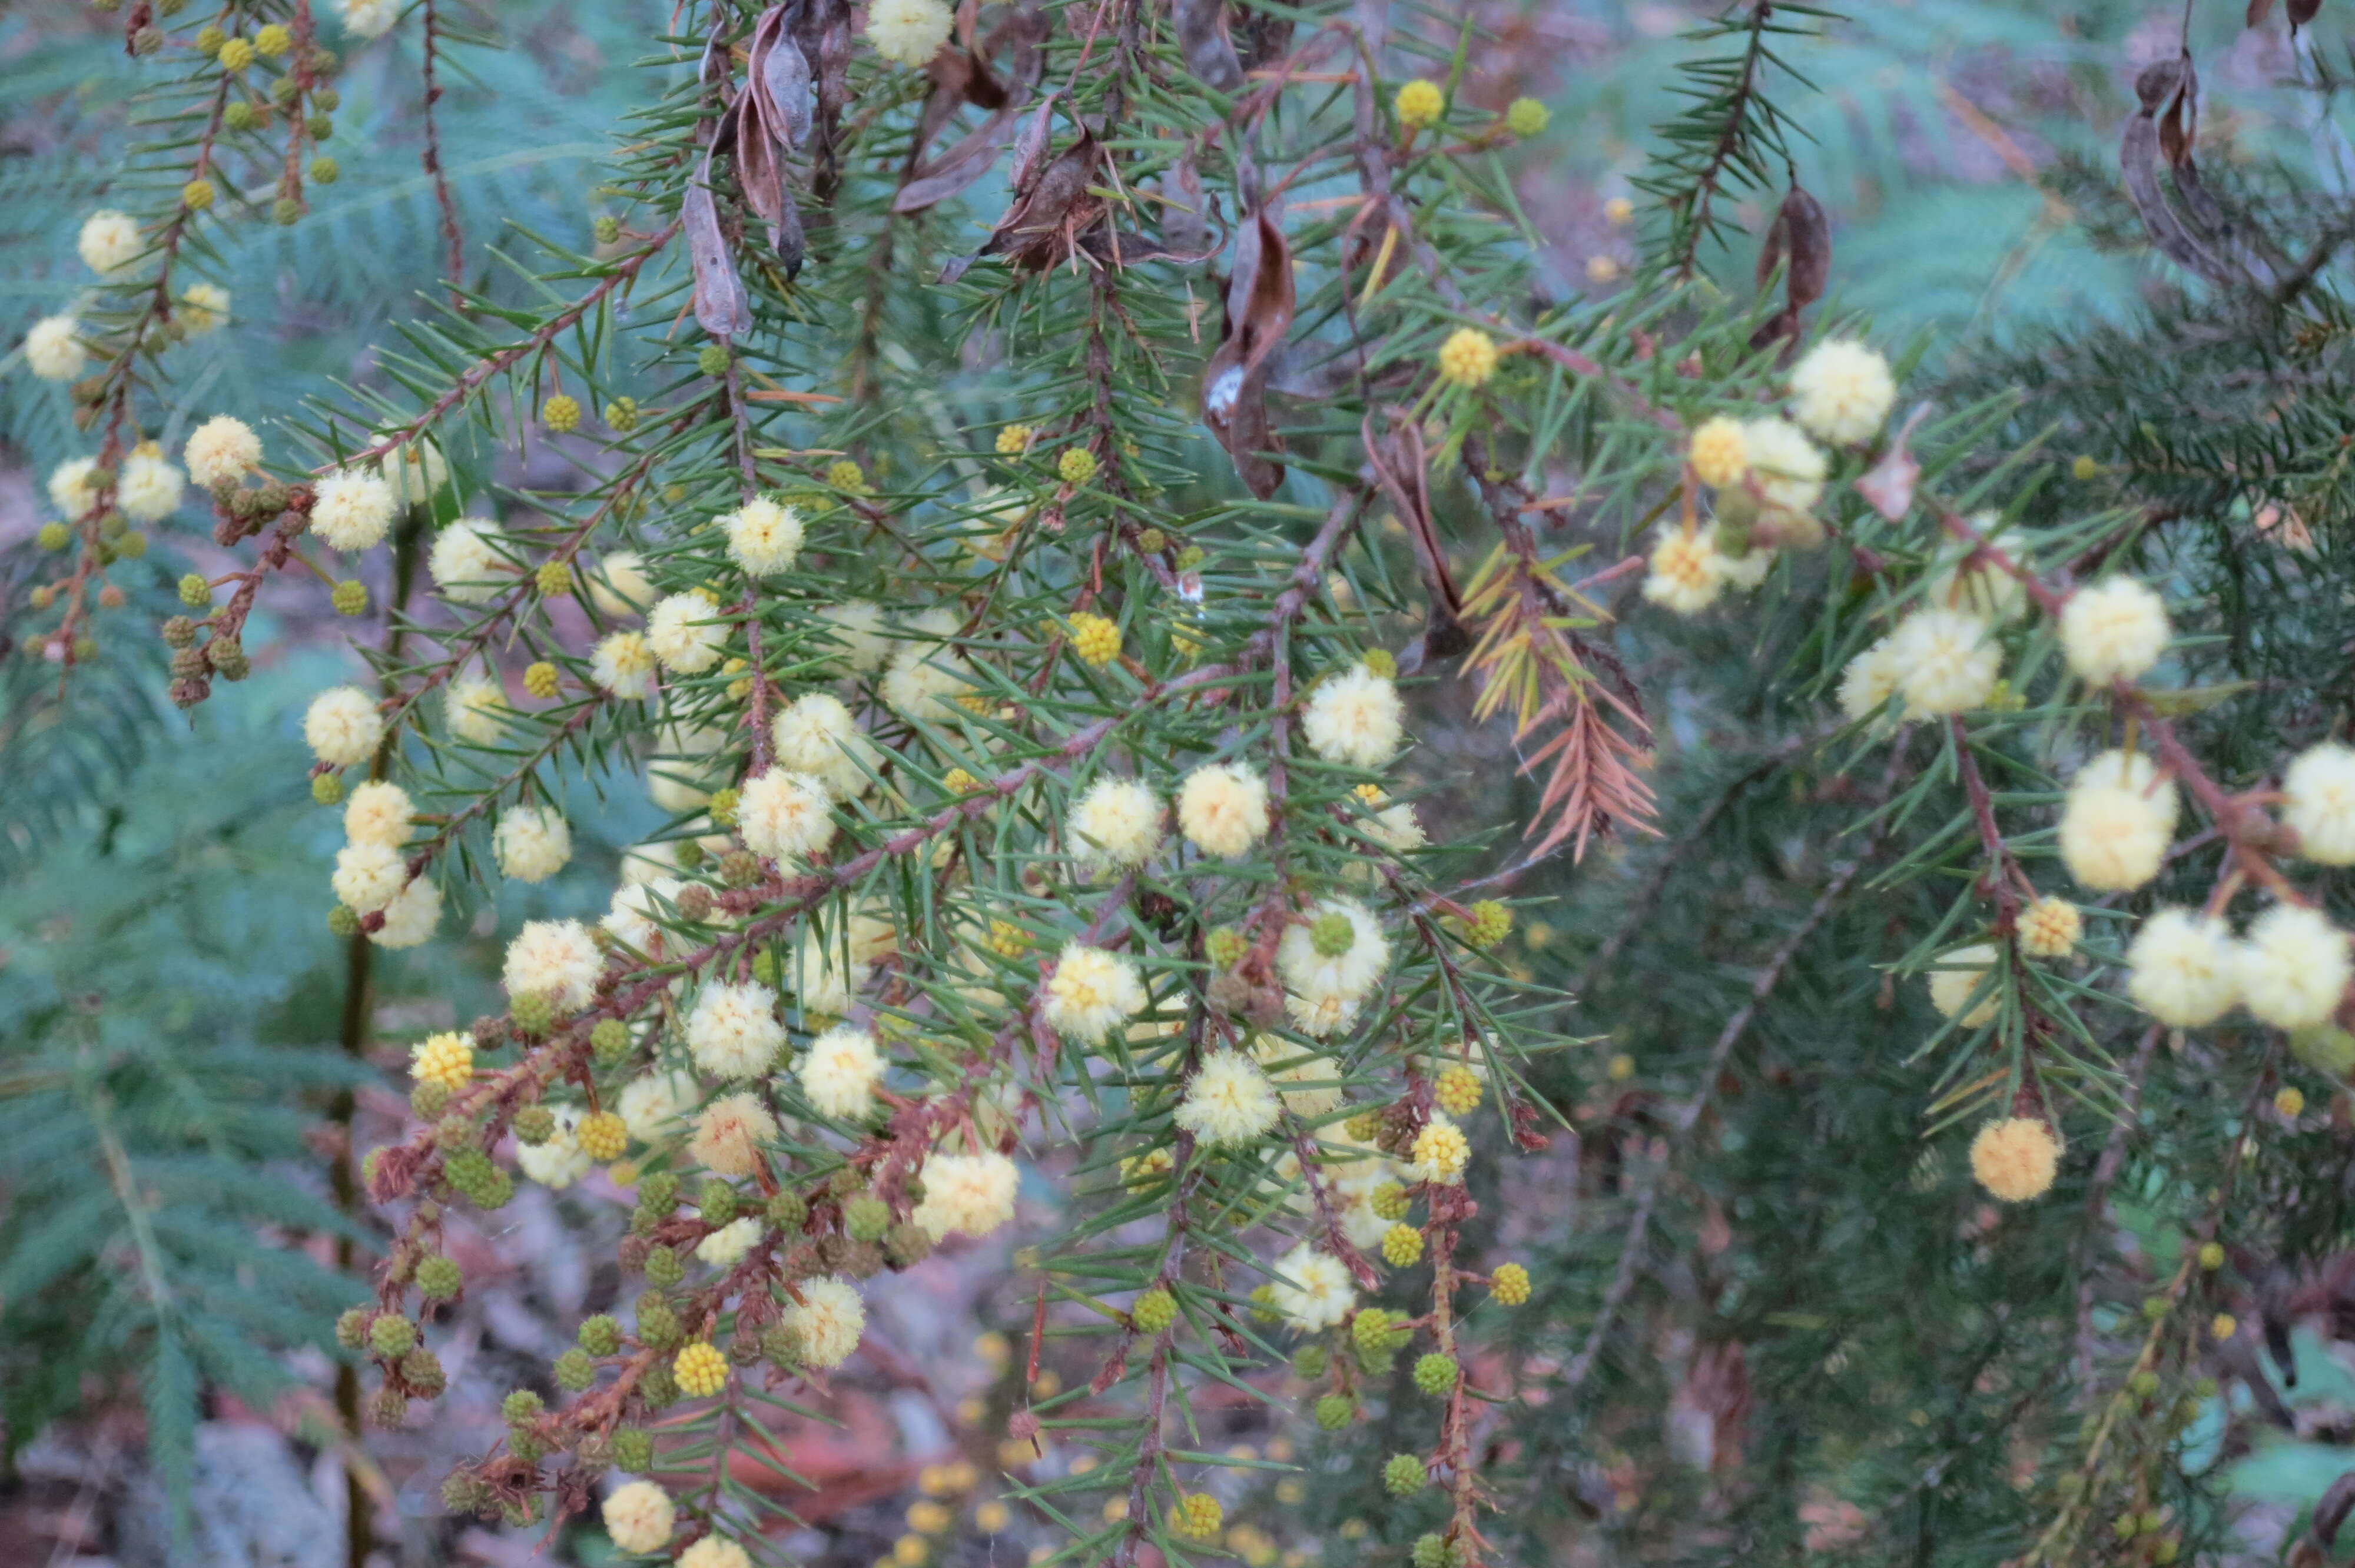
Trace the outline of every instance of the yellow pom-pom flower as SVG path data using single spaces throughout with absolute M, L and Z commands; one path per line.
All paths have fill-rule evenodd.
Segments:
M 1108 664 L 1119 656 L 1122 646 L 1122 632 L 1117 623 L 1103 616 L 1082 611 L 1074 613 L 1071 618 L 1072 649 L 1079 657 L 1090 665 L 1100 668 Z
M 541 410 L 541 419 L 545 428 L 554 433 L 567 433 L 578 429 L 581 418 L 581 406 L 576 398 L 565 394 L 559 394 L 544 401 Z
M 216 58 L 224 70 L 232 74 L 241 72 L 252 64 L 256 52 L 253 43 L 242 38 L 232 37 L 223 43 Z
M 1013 456 L 1027 450 L 1034 434 L 1031 427 L 1021 423 L 1011 423 L 1002 428 L 996 437 L 995 449 L 999 455 Z
M 1719 490 L 1740 482 L 1748 467 L 1747 442 L 1742 423 L 1724 416 L 1710 418 L 1694 429 L 1689 445 L 1689 460 L 1698 479 L 1703 483 Z
M 1991 1121 L 1979 1128 L 1969 1148 L 1973 1175 L 1990 1194 L 2004 1202 L 2020 1202 L 2034 1199 L 2050 1189 L 2057 1171 L 2060 1146 L 2049 1125 L 2036 1118 L 2012 1117 Z
M 1073 447 L 1064 450 L 1057 461 L 1058 474 L 1064 482 L 1075 485 L 1084 485 L 1093 478 L 1099 468 L 1098 460 L 1092 452 L 1084 448 Z
M 2294 1086 L 2284 1086 L 2275 1097 L 2274 1103 L 2275 1110 L 2285 1118 L 2295 1118 L 2303 1113 L 2306 1102 L 2302 1091 Z
M 575 1139 L 581 1151 L 597 1162 L 610 1162 L 626 1152 L 629 1136 L 623 1118 L 612 1111 L 602 1111 L 583 1117 L 574 1130 Z
M 282 24 L 272 23 L 264 26 L 258 30 L 253 38 L 253 47 L 256 52 L 266 58 L 276 59 L 285 55 L 293 46 L 292 31 Z
M 1443 380 L 1466 387 L 1476 387 L 1486 383 L 1494 373 L 1499 357 L 1496 344 L 1487 334 L 1474 327 L 1458 328 L 1442 344 L 1437 355 L 1437 366 Z
M 411 1076 L 419 1084 L 434 1084 L 453 1093 L 470 1084 L 474 1067 L 474 1047 L 470 1037 L 455 1031 L 434 1033 L 412 1048 Z
M 1467 1065 L 1459 1063 L 1450 1065 L 1440 1073 L 1434 1085 L 1434 1097 L 1441 1107 L 1455 1117 L 1465 1115 L 1478 1106 L 1483 1095 L 1483 1086 L 1477 1073 Z
M 1181 1534 L 1199 1540 L 1206 1540 L 1215 1536 L 1223 1524 L 1223 1510 L 1219 1500 L 1211 1494 L 1197 1492 L 1184 1497 L 1176 1510 L 1172 1524 Z
M 1399 88 L 1394 101 L 1394 109 L 1401 123 L 1411 128 L 1423 129 L 1437 124 L 1445 111 L 1445 99 L 1442 89 L 1435 83 L 1424 79 L 1414 79 Z
M 1517 1307 L 1527 1302 L 1531 1291 L 1529 1276 L 1525 1266 L 1518 1262 L 1508 1262 L 1498 1266 L 1490 1275 L 1490 1294 L 1499 1304 L 1508 1307 Z
M 1540 134 L 1550 123 L 1550 111 L 1545 104 L 1533 98 L 1522 97 L 1515 100 L 1508 106 L 1505 117 L 1508 128 L 1516 137 L 1528 138 Z
M 2082 916 L 2076 906 L 2065 899 L 2049 895 L 2033 901 L 2019 916 L 2018 928 L 2021 950 L 2030 957 L 2048 959 L 2064 957 L 2073 951 L 2082 933 Z
M 1420 1261 L 1423 1249 L 1423 1239 L 1417 1228 L 1403 1223 L 1391 1224 L 1383 1234 L 1380 1249 L 1385 1261 L 1395 1267 L 1407 1267 Z
M 709 1342 L 696 1341 L 686 1346 L 677 1353 L 673 1365 L 673 1376 L 681 1391 L 689 1397 L 701 1398 L 715 1395 L 724 1387 L 730 1371 L 726 1356 Z
M 542 661 L 534 662 L 526 669 L 523 683 L 527 694 L 538 700 L 552 700 L 558 694 L 559 687 L 559 673 L 552 662 Z

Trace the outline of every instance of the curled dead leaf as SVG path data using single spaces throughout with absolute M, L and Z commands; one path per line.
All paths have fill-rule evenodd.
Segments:
M 1233 260 L 1225 293 L 1222 338 L 1206 367 L 1202 397 L 1204 420 L 1227 450 L 1240 477 L 1257 498 L 1269 498 L 1283 480 L 1284 468 L 1263 454 L 1277 448 L 1265 407 L 1265 369 L 1270 357 L 1287 336 L 1296 302 L 1288 241 L 1263 207 L 1237 232 Z

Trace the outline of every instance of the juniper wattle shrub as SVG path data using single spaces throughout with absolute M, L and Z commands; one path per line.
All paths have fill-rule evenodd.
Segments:
M 340 1324 L 379 1424 L 413 1422 L 445 1389 L 436 1324 L 469 1287 L 444 1238 L 454 1214 L 605 1171 L 635 1202 L 617 1259 L 633 1289 L 501 1409 L 506 1436 L 442 1487 L 450 1510 L 521 1522 L 593 1510 L 621 1550 L 732 1568 L 762 1542 L 762 1505 L 728 1470 L 778 1408 L 860 1358 L 879 1280 L 1024 1224 L 1025 1180 L 1054 1187 L 1061 1223 L 1021 1238 L 1033 1333 L 1100 1340 L 1086 1383 L 1026 1379 L 1002 1429 L 1009 1494 L 1082 1562 L 1276 1548 L 1198 1431 L 1207 1398 L 1280 1401 L 1335 1450 L 1379 1421 L 1380 1518 L 1335 1531 L 1429 1568 L 1513 1555 L 1508 1489 L 1526 1478 L 1510 1320 L 1576 1298 L 1582 1348 L 1538 1381 L 1572 1411 L 1642 1276 L 1664 1160 L 1635 1184 L 1615 1264 L 1538 1269 L 1490 1243 L 1497 1166 L 1548 1150 L 1578 1091 L 1631 1076 L 1632 1061 L 1563 1084 L 1568 1006 L 1513 959 L 1511 891 L 1543 867 L 1659 832 L 1647 696 L 1608 623 L 1666 644 L 1707 623 L 1806 624 L 1777 645 L 1774 712 L 1814 728 L 1855 844 L 1725 1024 L 1661 1145 L 1701 1128 L 1734 1049 L 1814 930 L 1854 897 L 1934 863 L 1964 885 L 1886 964 L 1946 1021 L 1917 1044 L 1932 1137 L 1968 1125 L 1967 1164 L 1990 1198 L 2033 1204 L 2131 1097 L 2158 1035 L 2245 1012 L 2272 1029 L 2328 1030 L 2348 985 L 2348 948 L 2304 876 L 2355 856 L 2355 762 L 2319 731 L 2282 747 L 2278 790 L 2203 762 L 2171 678 L 2179 614 L 2122 505 L 2055 519 L 1981 446 L 2013 404 L 1902 414 L 1898 369 L 1860 328 L 1812 325 L 1831 260 L 1823 209 L 1795 183 L 1775 209 L 1761 301 L 1736 305 L 1695 276 L 1731 187 L 1785 149 L 1747 68 L 1677 127 L 1657 168 L 1659 263 L 1623 299 L 1544 303 L 1497 156 L 1546 123 L 1536 104 L 1481 109 L 1403 7 L 1276 13 L 1199 0 L 949 9 L 932 0 L 688 5 L 655 36 L 581 244 L 518 237 L 530 277 L 424 307 L 364 387 L 271 427 L 208 403 L 164 452 L 174 344 L 229 307 L 195 281 L 229 185 L 274 178 L 273 219 L 303 221 L 304 137 L 337 69 L 305 8 L 240 7 L 193 34 L 140 7 L 131 43 L 197 107 L 165 199 L 87 220 L 85 301 L 32 328 L 24 360 L 68 395 L 92 449 L 59 467 L 40 648 L 70 675 L 105 624 L 104 574 L 195 480 L 239 568 L 183 581 L 169 692 L 190 710 L 249 672 L 248 620 L 282 573 L 314 571 L 352 615 L 393 557 L 370 680 L 316 691 L 302 716 L 314 800 L 343 821 L 321 898 L 359 955 L 447 938 L 474 884 L 547 884 L 574 861 L 573 782 L 644 796 L 666 825 L 625 853 L 607 906 L 502 929 L 501 1011 L 414 1043 L 410 1125 L 358 1171 L 393 1228 L 368 1305 Z M 1506 730 L 1533 788 L 1526 821 L 1425 814 L 1413 687 L 1466 683 L 1468 722 Z M 2183 1374 L 2214 1281 L 2188 1264 L 2162 1295 L 2134 1377 Z M 2119 1478 L 2095 1443 L 2048 1540 L 2073 1541 Z M 2122 903 L 2182 861 L 2213 874 L 2197 898 L 2126 925 Z M 346 5 L 356 39 L 399 28 L 390 6 Z

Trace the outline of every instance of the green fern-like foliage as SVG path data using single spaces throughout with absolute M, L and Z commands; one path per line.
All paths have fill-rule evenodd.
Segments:
M 140 1388 L 154 1451 L 166 1476 L 184 1479 L 202 1389 L 219 1386 L 258 1402 L 290 1385 L 285 1350 L 332 1344 L 332 1316 L 359 1290 L 297 1245 L 304 1236 L 358 1234 L 326 1197 L 303 1136 L 325 1100 L 366 1074 L 313 1032 L 318 1015 L 334 1016 L 341 983 L 333 944 L 301 890 L 311 879 L 305 835 L 264 828 L 302 810 L 301 765 L 261 702 L 211 715 L 203 742 L 230 741 L 227 753 L 203 761 L 204 788 L 191 788 L 197 740 L 155 745 L 101 808 L 99 831 L 53 835 L 0 895 L 0 1182 L 9 1200 L 0 1228 L 0 1378 L 8 1442 L 19 1446 L 99 1387 L 127 1378 Z

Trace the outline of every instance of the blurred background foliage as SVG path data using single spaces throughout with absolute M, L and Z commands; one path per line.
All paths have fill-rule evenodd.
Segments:
M 1625 842 L 1522 882 L 1521 962 L 1579 994 L 1575 1021 L 1595 1038 L 1538 1079 L 1568 1126 L 1549 1155 L 1477 1195 L 1541 1281 L 1511 1332 L 1525 1387 L 1556 1391 L 1498 1456 L 1526 1561 L 1998 1561 L 2051 1506 L 2036 1479 L 2073 1422 L 2039 1401 L 2081 1371 L 2080 1287 L 2106 1349 L 2201 1198 L 2190 1181 L 2246 1130 L 2201 1058 L 2160 1059 L 2120 1189 L 2117 1267 L 2088 1287 L 2082 1185 L 1998 1227 L 1981 1211 L 1957 1151 L 1920 1138 L 1929 1007 L 1882 970 L 1939 918 L 1950 884 L 1822 900 L 1862 846 L 1851 829 L 1872 786 L 1828 749 L 1813 613 L 1796 597 L 1777 614 L 1624 626 L 1618 648 L 1655 710 L 1665 841 Z M 69 689 L 13 645 L 43 474 L 79 448 L 61 394 L 0 363 L 0 1414 L 12 1455 L 60 1417 L 137 1402 L 157 1467 L 185 1479 L 197 1418 L 221 1390 L 257 1403 L 325 1376 L 334 1310 L 357 1295 L 328 1241 L 358 1223 L 333 1204 L 320 1117 L 392 1060 L 340 1050 L 345 954 L 324 927 L 333 815 L 310 805 L 294 712 L 352 627 L 295 594 L 253 647 L 262 673 L 189 724 L 162 703 L 159 645 L 116 634 Z M 2346 585 L 2348 485 L 2325 457 L 2355 406 L 2337 367 L 2348 326 L 2335 287 L 2318 287 L 2298 323 L 2200 296 L 2148 255 L 2111 181 L 2134 70 L 2176 48 L 2178 9 L 2120 1 L 1915 0 L 1823 13 L 1780 6 L 1756 86 L 1781 117 L 1791 165 L 1764 158 L 1700 263 L 1740 299 L 1779 185 L 1793 172 L 1834 215 L 1829 309 L 1920 355 L 1916 382 L 1947 402 L 2020 393 L 1993 458 L 2039 452 L 2038 515 L 2139 503 L 2190 520 L 2137 559 L 2190 609 L 2195 679 L 2248 683 L 2240 758 L 2348 706 L 2347 595 L 2298 589 L 2257 546 L 2304 539 L 2312 580 Z M 334 383 L 384 392 L 391 324 L 437 310 L 442 218 L 421 154 L 417 28 L 351 50 L 332 142 L 343 177 L 286 229 L 256 214 L 218 258 L 232 322 L 178 353 L 177 407 L 283 418 Z M 1554 109 L 1553 130 L 1513 168 L 1557 298 L 1621 288 L 1661 220 L 1613 220 L 1660 149 L 1653 129 L 1693 110 L 1694 62 L 1740 57 L 1714 6 L 1655 0 L 1482 5 L 1467 94 L 1496 106 L 1531 91 Z M 499 45 L 451 49 L 436 114 L 472 283 L 528 288 L 500 252 L 589 246 L 599 172 L 664 12 L 616 0 L 507 4 L 460 16 Z M 74 291 L 73 234 L 139 136 L 115 18 L 55 0 L 0 16 L 0 343 Z M 2191 37 L 2209 95 L 2202 156 L 2242 209 L 2296 249 L 2344 218 L 2345 143 L 2281 26 L 2244 31 L 2239 4 L 2196 6 Z M 2305 1331 L 2287 1433 L 2250 1436 L 2246 1379 L 2186 1429 L 2178 1505 L 2188 1560 L 2262 1549 L 2344 1467 L 2348 1377 Z M 1422 715 L 1435 836 L 1530 809 L 1504 745 L 1441 690 Z M 1423 1527 L 1374 1492 L 1387 1434 L 1325 1439 L 1305 1490 L 1270 1478 L 1263 1500 L 1341 1542 Z M 452 936 L 415 954 L 380 956 L 374 997 L 386 1034 L 464 1020 L 489 991 L 490 944 Z M 2340 1245 L 2349 1154 L 2321 1133 L 2291 1145 L 2268 1195 L 2308 1256 Z M 586 791 L 567 804 L 589 849 L 532 900 L 570 913 L 594 905 L 636 822 L 601 820 Z M 180 571 L 222 569 L 194 507 L 164 529 L 117 632 L 160 620 Z M 1666 1153 L 1638 1285 L 1613 1300 L 1631 1197 Z M 1768 954 L 1796 939 L 1787 974 L 1731 1052 L 1721 1047 Z M 2273 382 L 2239 393 L 2250 365 L 2295 365 L 2313 394 L 2282 419 Z M 1641 1328 L 1588 1366 L 1583 1349 L 1605 1304 Z

